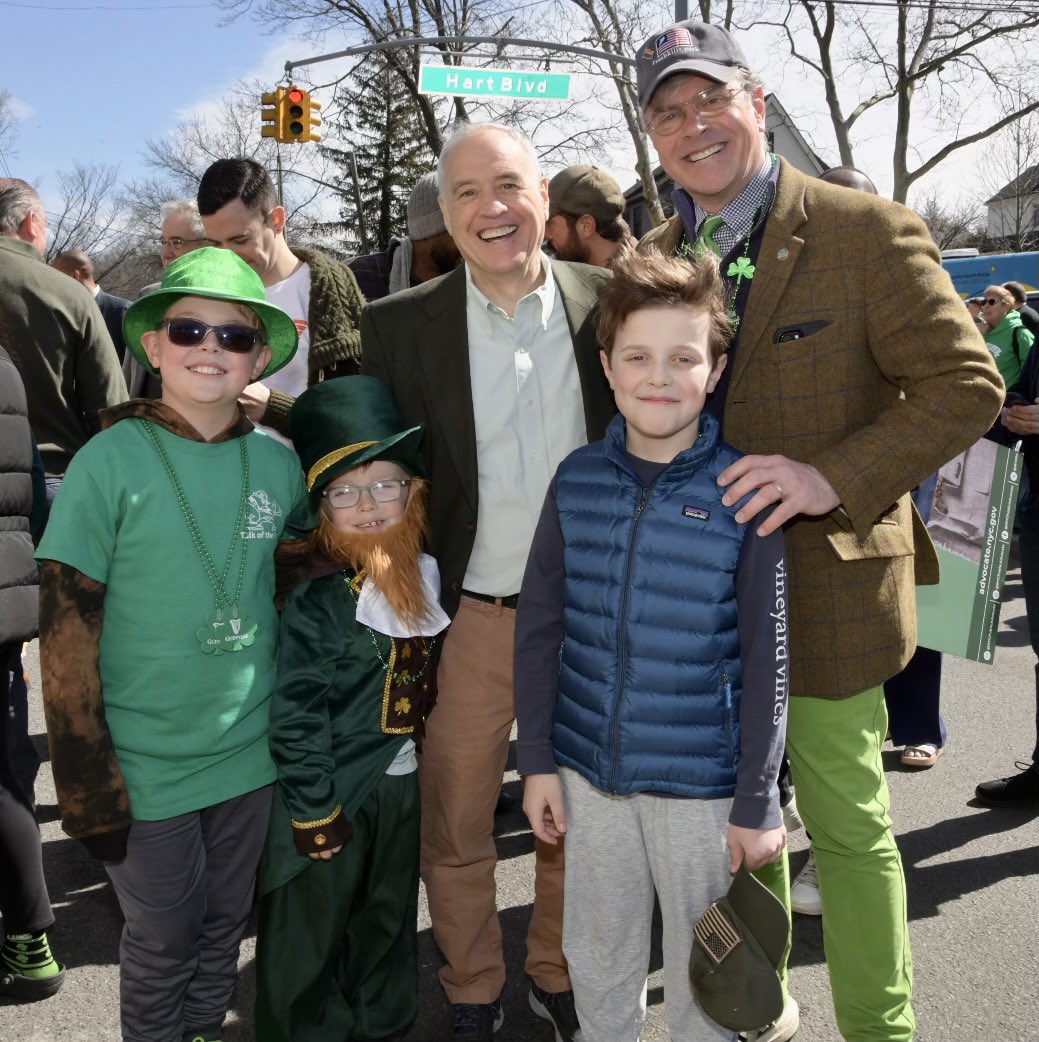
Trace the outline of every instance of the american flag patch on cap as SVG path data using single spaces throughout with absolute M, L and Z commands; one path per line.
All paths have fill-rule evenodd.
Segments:
M 742 942 L 738 933 L 716 903 L 713 903 L 695 924 L 695 936 L 708 955 L 716 965 L 720 965 Z
M 656 58 L 657 62 L 676 51 L 689 49 L 694 50 L 699 50 L 699 44 L 687 29 L 675 26 L 656 39 Z

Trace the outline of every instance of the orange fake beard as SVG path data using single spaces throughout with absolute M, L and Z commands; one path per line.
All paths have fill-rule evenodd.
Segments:
M 420 478 L 413 478 L 408 491 L 408 499 L 404 513 L 399 522 L 376 534 L 367 535 L 341 531 L 333 526 L 322 508 L 318 529 L 311 534 L 311 550 L 373 581 L 403 622 L 410 626 L 417 626 L 428 617 L 428 607 L 418 559 L 426 536 L 428 483 Z

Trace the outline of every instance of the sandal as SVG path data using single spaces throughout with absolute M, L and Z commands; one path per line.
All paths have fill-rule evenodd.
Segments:
M 915 744 L 905 746 L 901 758 L 901 764 L 906 767 L 917 768 L 931 768 L 944 753 L 944 747 L 939 747 L 930 743 Z

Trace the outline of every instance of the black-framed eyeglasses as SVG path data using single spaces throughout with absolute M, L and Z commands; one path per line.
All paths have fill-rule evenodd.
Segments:
M 405 488 L 410 487 L 411 479 L 384 479 L 360 486 L 342 485 L 322 491 L 322 495 L 334 509 L 347 509 L 357 506 L 362 494 L 367 491 L 374 503 L 387 503 L 399 500 Z
M 203 245 L 209 244 L 210 240 L 203 238 L 185 239 L 178 237 L 172 237 L 168 238 L 158 238 L 153 241 L 161 248 L 176 250 L 181 250 L 187 247 L 197 247 Z
M 220 348 L 233 353 L 246 354 L 265 342 L 264 332 L 243 324 L 208 325 L 200 320 L 189 317 L 179 317 L 166 320 L 164 327 L 167 337 L 172 344 L 182 347 L 193 347 L 201 345 L 210 332 L 214 333 Z
M 728 86 L 723 85 L 704 89 L 686 100 L 670 103 L 645 115 L 644 120 L 647 130 L 658 136 L 669 136 L 678 132 L 684 124 L 691 108 L 704 120 L 709 120 L 719 117 L 729 110 L 735 98 L 745 89 L 737 85 Z
M 993 306 L 1004 303 L 997 298 L 986 298 L 982 300 L 983 305 Z

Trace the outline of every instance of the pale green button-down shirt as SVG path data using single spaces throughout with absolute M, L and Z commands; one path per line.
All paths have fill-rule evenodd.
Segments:
M 561 461 L 574 449 L 587 442 L 582 392 L 568 323 L 548 258 L 544 257 L 544 283 L 519 301 L 514 319 L 491 302 L 474 284 L 466 265 L 468 343 L 477 450 L 479 507 L 475 543 L 464 581 L 467 590 L 499 597 L 518 593 L 530 545 L 549 483 Z

